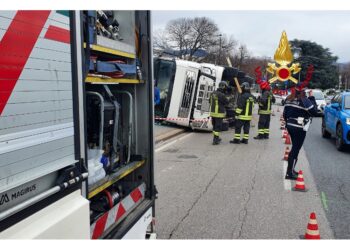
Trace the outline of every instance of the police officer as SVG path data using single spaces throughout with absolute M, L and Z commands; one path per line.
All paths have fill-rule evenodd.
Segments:
M 210 115 L 212 119 L 213 129 L 213 145 L 217 145 L 220 143 L 221 139 L 219 136 L 222 129 L 223 118 L 225 117 L 225 107 L 228 103 L 228 101 L 225 95 L 225 92 L 228 85 L 225 81 L 221 81 L 218 86 L 218 89 L 215 91 L 213 91 L 210 97 Z
M 253 139 L 268 139 L 269 137 L 269 128 L 270 124 L 271 112 L 272 103 L 275 103 L 275 98 L 271 92 L 271 89 L 269 84 L 265 81 L 264 83 L 260 85 L 261 89 L 262 89 L 262 93 L 258 100 L 259 109 L 258 114 L 259 114 L 258 131 L 258 135 Z
M 235 131 L 234 138 L 229 142 L 232 143 L 236 144 L 243 143 L 248 144 L 249 135 L 250 123 L 250 122 L 252 118 L 252 111 L 255 100 L 255 98 L 250 92 L 250 87 L 248 82 L 244 82 L 241 87 L 242 89 L 242 93 L 239 97 L 237 103 L 236 114 L 236 118 Z M 241 139 L 240 141 L 241 135 L 241 130 L 243 126 L 243 132 L 244 132 L 242 141 Z
M 294 169 L 296 165 L 298 159 L 298 155 L 303 143 L 306 136 L 306 132 L 311 122 L 311 117 L 317 115 L 317 105 L 314 97 L 312 96 L 306 98 L 304 90 L 296 89 L 288 96 L 286 100 L 285 105 L 283 116 L 286 122 L 286 127 L 291 138 L 292 142 L 292 147 L 288 157 L 288 166 L 286 174 L 285 179 L 297 180 L 298 173 Z

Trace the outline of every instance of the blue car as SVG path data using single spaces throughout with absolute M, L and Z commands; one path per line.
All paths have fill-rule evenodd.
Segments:
M 343 150 L 346 146 L 350 144 L 350 92 L 344 92 L 339 94 L 335 95 L 331 101 L 331 103 L 326 106 L 324 112 L 324 116 L 322 120 L 322 136 L 325 138 L 329 138 L 333 135 L 336 139 L 336 147 L 339 151 Z

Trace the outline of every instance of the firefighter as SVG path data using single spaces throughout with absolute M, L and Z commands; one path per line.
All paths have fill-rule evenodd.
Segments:
M 288 165 L 286 174 L 285 179 L 289 179 L 296 180 L 298 175 L 297 171 L 294 170 L 298 159 L 298 155 L 303 143 L 306 136 L 306 132 L 311 122 L 311 117 L 317 115 L 317 105 L 314 96 L 306 97 L 303 89 L 296 89 L 287 97 L 285 106 L 283 116 L 286 122 L 286 127 L 291 138 L 292 142 L 292 148 L 289 154 L 288 159 Z
M 213 145 L 217 145 L 221 142 L 220 133 L 222 129 L 223 118 L 225 117 L 225 107 L 228 103 L 228 101 L 225 95 L 226 89 L 228 85 L 225 81 L 221 81 L 218 86 L 217 90 L 212 92 L 210 99 L 210 115 L 212 119 L 213 129 Z
M 233 88 L 234 87 L 228 86 L 226 90 L 226 97 L 228 101 L 228 103 L 225 107 L 226 113 L 226 119 L 228 119 L 229 123 L 229 127 L 234 127 L 235 119 L 235 96 Z
M 238 144 L 241 143 L 248 144 L 249 135 L 250 123 L 250 122 L 252 118 L 252 111 L 255 100 L 255 98 L 250 92 L 250 87 L 248 82 L 244 82 L 241 87 L 243 93 L 239 96 L 237 104 L 236 113 L 236 117 L 235 132 L 233 140 L 230 141 L 230 143 Z M 241 141 L 241 130 L 243 126 L 243 138 Z
M 271 92 L 271 88 L 268 82 L 264 81 L 260 86 L 262 93 L 258 100 L 259 109 L 258 114 L 259 114 L 258 131 L 258 135 L 253 139 L 269 139 L 269 128 L 270 124 L 271 112 L 272 103 L 275 103 L 275 98 Z

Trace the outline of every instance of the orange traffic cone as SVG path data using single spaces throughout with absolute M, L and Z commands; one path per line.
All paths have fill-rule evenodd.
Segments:
M 282 138 L 286 139 L 286 138 L 288 135 L 288 131 L 285 129 L 283 132 Z
M 280 129 L 285 129 L 285 122 L 283 121 L 282 120 Z
M 303 178 L 303 172 L 300 170 L 298 174 L 298 177 L 297 178 L 295 187 L 291 190 L 296 191 L 306 192 L 308 190 L 305 187 L 304 179 Z
M 290 145 L 291 143 L 291 139 L 289 135 L 290 134 L 288 134 L 285 139 L 285 144 Z
M 310 215 L 309 224 L 308 222 L 307 229 L 305 235 L 305 239 L 320 239 L 320 235 L 319 233 L 318 226 L 316 218 L 316 215 L 313 211 Z
M 290 152 L 289 147 L 286 147 L 283 160 L 287 161 L 288 159 L 289 154 Z

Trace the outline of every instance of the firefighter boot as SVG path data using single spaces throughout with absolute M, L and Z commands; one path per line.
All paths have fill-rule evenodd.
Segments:
M 219 136 L 214 136 L 213 141 L 212 145 L 213 144 L 214 145 L 218 145 L 220 143 L 221 139 L 220 140 Z
M 247 144 L 248 144 L 248 139 L 242 139 L 240 142 L 240 143 Z
M 265 139 L 264 134 L 259 134 L 255 137 L 253 138 L 259 140 L 261 139 L 264 139 L 264 137 Z
M 230 143 L 236 144 L 240 144 L 240 140 L 238 139 L 232 139 L 234 140 L 230 140 Z
M 265 139 L 269 139 L 269 131 L 270 133 L 269 129 L 265 129 L 264 138 Z

